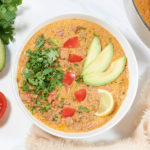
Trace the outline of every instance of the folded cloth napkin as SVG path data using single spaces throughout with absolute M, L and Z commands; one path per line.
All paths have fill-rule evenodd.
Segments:
M 139 116 L 140 122 L 139 124 L 131 136 L 125 139 L 124 139 L 111 143 L 104 145 L 106 144 L 92 144 L 86 143 L 79 141 L 67 140 L 60 138 L 56 137 L 45 132 L 35 126 L 32 127 L 31 132 L 28 136 L 27 138 L 26 147 L 27 145 L 27 150 L 150 150 L 150 79 L 145 86 L 145 87 L 142 93 L 142 103 L 140 103 L 140 105 L 143 109 L 142 114 L 142 116 Z

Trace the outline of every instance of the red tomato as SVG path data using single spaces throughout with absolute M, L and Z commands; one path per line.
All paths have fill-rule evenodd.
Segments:
M 81 56 L 73 54 L 70 54 L 69 57 L 68 61 L 72 63 L 77 62 L 79 62 L 83 60 L 83 58 Z
M 63 47 L 66 48 L 77 48 L 79 45 L 78 37 L 74 37 L 69 39 L 64 43 Z
M 71 85 L 74 80 L 76 76 L 76 75 L 70 72 L 66 72 L 64 77 L 63 82 L 65 85 Z
M 1 91 L 0 93 L 0 119 L 2 117 L 6 110 L 7 104 L 6 98 L 5 97 Z
M 78 101 L 80 102 L 84 100 L 86 96 L 86 90 L 85 89 L 81 89 L 79 90 L 74 93 L 75 97 L 77 100 Z
M 67 108 L 67 107 L 63 109 L 62 113 L 62 117 L 66 118 L 67 117 L 71 117 L 75 114 L 76 110 L 77 109 L 71 108 Z

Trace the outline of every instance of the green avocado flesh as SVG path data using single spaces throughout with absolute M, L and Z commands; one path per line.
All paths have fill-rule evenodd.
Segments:
M 85 75 L 93 72 L 100 72 L 98 73 L 105 71 L 111 62 L 113 54 L 113 46 L 111 42 L 110 44 L 108 44 L 96 58 L 84 69 L 83 70 L 81 75 Z
M 5 64 L 5 60 L 6 50 L 4 45 L 1 39 L 0 40 L 0 71 L 2 71 L 2 69 L 3 69 Z
M 84 82 L 88 85 L 97 86 L 104 85 L 109 83 L 115 80 L 123 71 L 125 67 L 126 61 L 126 57 L 124 57 L 126 56 L 122 57 L 113 62 L 106 72 L 104 72 L 98 73 L 100 72 L 95 72 L 88 74 L 84 76 L 83 77 Z
M 91 43 L 88 49 L 87 56 L 84 61 L 83 68 L 84 69 L 92 62 L 101 51 L 101 45 L 98 37 L 94 37 L 94 38 Z

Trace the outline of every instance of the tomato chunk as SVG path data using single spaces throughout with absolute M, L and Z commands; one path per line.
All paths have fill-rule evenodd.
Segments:
M 73 54 L 70 54 L 69 57 L 68 61 L 72 63 L 77 62 L 79 62 L 83 60 L 83 58 L 81 56 Z
M 6 110 L 7 106 L 7 102 L 5 97 L 3 93 L 1 91 L 0 94 L 0 118 L 3 116 Z
M 79 45 L 78 37 L 74 37 L 69 39 L 64 43 L 63 47 L 66 48 L 77 48 Z
M 81 89 L 79 90 L 74 93 L 76 100 L 80 102 L 84 100 L 86 96 L 86 90 L 85 89 Z
M 65 85 L 71 85 L 72 83 L 75 79 L 76 75 L 75 74 L 70 72 L 66 72 L 64 77 L 63 82 Z
M 66 118 L 67 117 L 71 117 L 75 114 L 76 110 L 77 109 L 71 108 L 67 108 L 67 107 L 63 109 L 62 113 L 62 117 Z

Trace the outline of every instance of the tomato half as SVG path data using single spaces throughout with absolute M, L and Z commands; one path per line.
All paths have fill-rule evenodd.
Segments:
M 68 61 L 72 63 L 79 62 L 81 62 L 83 59 L 81 56 L 73 54 L 70 54 L 69 57 Z
M 3 93 L 1 91 L 0 94 L 0 119 L 4 114 L 6 110 L 7 104 L 7 103 L 6 99 Z
M 76 75 L 75 74 L 70 72 L 66 72 L 64 77 L 63 82 L 65 85 L 71 85 L 72 83 L 75 79 Z
M 64 43 L 63 47 L 66 48 L 77 48 L 79 45 L 78 37 L 74 37 L 69 39 Z
M 86 96 L 86 90 L 85 89 L 81 89 L 79 90 L 74 93 L 76 100 L 80 102 L 84 100 Z
M 75 114 L 76 110 L 77 109 L 71 108 L 64 108 L 62 112 L 62 117 L 66 118 L 67 117 L 71 117 Z

